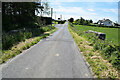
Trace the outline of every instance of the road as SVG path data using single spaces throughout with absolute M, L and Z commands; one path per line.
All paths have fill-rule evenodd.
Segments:
M 68 24 L 67 22 L 64 24 L 57 24 L 54 26 L 58 28 L 58 31 L 57 31 L 50 36 L 50 37 L 43 39 L 37 44 L 33 46 L 29 49 L 22 53 L 6 63 L 7 64 L 2 65 L 2 77 L 5 78 L 91 78 L 92 76 L 88 68 L 83 59 L 83 58 L 76 45 L 75 42 L 69 32 L 68 28 Z

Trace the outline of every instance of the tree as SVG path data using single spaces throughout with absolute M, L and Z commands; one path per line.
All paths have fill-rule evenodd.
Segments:
M 35 11 L 36 13 L 40 13 L 39 9 L 40 10 L 45 11 L 47 12 L 49 8 L 47 7 L 49 7 L 47 2 L 45 3 L 44 1 L 44 3 L 41 7 L 41 2 L 3 2 L 2 5 L 2 12 L 3 16 L 2 14 L 3 27 L 3 31 L 7 31 L 15 29 L 24 28 L 28 28 L 37 26 L 35 24 L 37 21 L 37 14 L 36 16 Z
M 74 18 L 70 18 L 69 20 L 72 24 L 74 22 Z
M 79 24 L 79 19 L 78 19 L 74 21 L 74 24 Z
M 85 18 L 84 20 L 81 16 L 80 23 L 82 25 L 83 25 L 85 20 Z
M 90 21 L 89 20 L 85 20 L 86 22 L 85 26 L 86 25 L 90 25 Z
M 90 19 L 90 23 L 93 23 L 92 19 L 91 21 Z

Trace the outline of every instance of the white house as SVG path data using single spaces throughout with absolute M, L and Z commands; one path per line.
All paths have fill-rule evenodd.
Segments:
M 98 25 L 109 26 L 115 26 L 114 22 L 110 21 L 112 20 L 106 19 L 102 19 L 104 20 L 100 20 L 96 23 L 98 23 Z

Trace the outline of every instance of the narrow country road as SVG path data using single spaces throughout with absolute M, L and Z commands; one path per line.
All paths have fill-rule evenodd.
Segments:
M 82 56 L 79 51 L 72 37 L 69 32 L 68 28 L 68 24 L 67 22 L 64 24 L 58 24 L 54 26 L 58 28 L 58 31 L 57 31 L 49 37 L 41 40 L 39 43 L 31 47 L 31 48 L 19 55 L 14 58 L 6 63 L 7 64 L 2 65 L 2 77 L 5 78 L 91 78 L 92 76 L 87 66 L 84 61 Z

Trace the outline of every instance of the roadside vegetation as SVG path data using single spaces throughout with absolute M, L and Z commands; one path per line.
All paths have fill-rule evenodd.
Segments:
M 3 18 L 2 23 L 3 21 L 2 30 L 3 34 L 2 35 L 2 54 L 0 56 L 0 64 L 4 63 L 9 59 L 16 56 L 17 55 L 21 53 L 25 50 L 29 48 L 40 41 L 41 39 L 46 37 L 57 30 L 52 23 L 52 18 L 50 17 L 45 17 L 41 16 L 44 14 L 48 15 L 50 14 L 50 10 L 48 2 L 45 2 L 41 0 L 40 2 L 3 2 L 2 5 L 2 15 L 3 13 L 2 20 Z M 40 14 L 40 16 L 36 15 L 39 14 Z
M 30 29 L 32 28 L 28 29 L 24 29 L 23 31 L 19 31 L 14 33 L 8 33 L 10 32 L 6 33 L 3 33 L 2 40 L 2 46 L 3 44 L 2 49 L 4 50 L 8 50 L 9 49 L 16 44 L 22 41 L 26 41 L 24 40 L 34 37 L 39 36 L 44 33 L 44 32 L 49 31 L 55 28 L 55 27 L 52 26 L 51 28 L 51 25 L 49 25 L 47 26 L 38 28 L 34 28 Z
M 85 26 L 78 26 L 78 25 L 73 27 L 73 24 L 71 23 L 69 23 L 68 27 L 70 32 L 72 35 L 81 52 L 84 56 L 87 61 L 90 65 L 92 69 L 94 77 L 101 78 L 119 78 L 120 80 L 120 55 L 119 48 L 120 50 L 120 45 L 112 43 L 112 42 L 105 40 L 105 41 L 98 39 L 99 38 L 94 35 L 96 34 L 90 33 L 85 33 L 89 28 Z M 96 30 L 98 30 L 97 28 Z
M 0 59 L 0 64 L 4 63 L 9 59 L 14 57 L 23 52 L 25 52 L 23 51 L 29 48 L 35 44 L 36 44 L 43 38 L 45 38 L 56 31 L 58 29 L 54 27 L 50 28 L 51 27 L 42 27 L 44 31 L 45 32 L 41 34 L 41 30 L 39 34 L 38 30 L 36 34 L 37 36 L 36 37 L 32 37 L 33 34 L 31 32 L 27 33 L 28 32 L 24 33 L 24 31 L 22 34 L 22 32 L 12 35 L 7 35 L 5 36 L 6 40 L 2 41 L 4 42 L 3 46 L 4 44 L 6 47 L 4 48 L 9 48 L 7 46 L 10 45 L 12 46 L 8 49 L 7 50 L 3 49 L 2 51 L 2 55 Z M 14 42 L 16 39 L 17 43 Z

